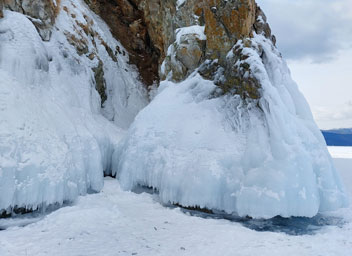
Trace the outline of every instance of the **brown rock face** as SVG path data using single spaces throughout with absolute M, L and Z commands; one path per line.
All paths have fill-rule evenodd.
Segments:
M 256 5 L 254 1 L 255 0 L 222 1 L 224 0 L 204 0 L 197 3 L 195 13 L 198 13 L 203 16 L 205 28 L 205 33 L 207 37 L 207 56 L 214 58 L 223 58 L 230 49 L 231 49 L 238 39 L 251 36 L 252 30 L 252 26 L 255 21 L 255 11 Z
M 196 70 L 206 79 L 212 80 L 221 88 L 223 93 L 231 93 L 241 95 L 242 98 L 247 98 L 258 99 L 260 95 L 259 91 L 260 87 L 260 83 L 255 79 L 249 65 L 246 61 L 247 57 L 240 48 L 233 49 L 233 48 L 239 40 L 243 41 L 245 47 L 252 47 L 251 42 L 254 33 L 263 34 L 275 43 L 275 38 L 271 35 L 271 31 L 264 14 L 256 4 L 254 0 L 236 0 L 232 1 L 216 0 L 187 0 L 182 6 L 178 6 L 177 11 L 173 20 L 173 26 L 162 30 L 165 33 L 169 34 L 168 38 L 174 40 L 163 44 L 169 46 L 164 48 L 164 53 L 166 57 L 163 63 L 160 74 L 161 79 L 170 79 L 176 81 L 182 81 L 191 73 Z M 184 34 L 178 42 L 174 42 L 175 34 L 175 27 L 189 27 L 191 26 L 203 26 L 206 40 L 201 42 L 198 34 Z M 231 58 L 226 57 L 232 49 Z M 235 65 L 239 61 L 244 63 L 238 66 Z
M 175 6 L 175 1 L 150 1 L 144 0 L 142 5 L 147 22 L 147 27 L 152 43 L 156 45 L 160 52 L 159 64 L 160 64 L 160 79 L 170 79 L 176 81 L 182 81 L 196 69 L 206 79 L 212 80 L 221 88 L 223 93 L 239 94 L 243 98 L 259 99 L 260 84 L 254 77 L 249 65 L 246 61 L 247 57 L 239 48 L 233 49 L 238 40 L 243 40 L 245 47 L 252 47 L 250 38 L 252 38 L 254 33 L 263 34 L 275 43 L 275 38 L 271 35 L 271 31 L 264 14 L 253 0 L 235 0 L 231 1 L 217 0 L 186 0 L 182 6 Z M 178 27 L 203 26 L 206 40 L 202 41 L 198 34 L 183 34 L 178 42 L 175 41 Z M 232 58 L 225 58 L 232 48 Z M 238 66 L 234 65 L 239 61 L 244 62 Z M 153 16 L 148 10 L 150 9 L 154 11 Z
M 177 81 L 183 80 L 206 60 L 218 60 L 217 65 L 227 70 L 226 56 L 239 39 L 250 38 L 254 32 L 264 33 L 267 38 L 271 37 L 270 29 L 266 22 L 265 16 L 253 0 L 235 0 L 231 1 L 217 0 L 186 0 L 183 5 L 177 6 L 176 0 L 85 0 L 88 5 L 107 22 L 116 38 L 121 42 L 130 54 L 130 61 L 138 67 L 142 79 L 147 86 L 162 79 L 171 79 Z M 197 25 L 205 27 L 206 42 L 191 34 L 181 36 L 181 42 L 175 43 L 176 33 L 177 28 L 187 27 Z M 258 22 L 258 16 L 262 16 L 264 23 Z M 175 52 L 168 54 L 170 45 Z M 235 81 L 239 80 L 232 77 L 228 80 Z
M 4 17 L 3 14 L 3 4 L 2 0 L 0 0 L 0 19 Z
M 115 38 L 120 41 L 128 52 L 131 65 L 135 64 L 139 70 L 141 79 L 147 86 L 157 83 L 161 80 L 168 79 L 175 81 L 181 81 L 196 70 L 205 78 L 213 80 L 225 93 L 239 94 L 243 97 L 256 98 L 260 97 L 259 91 L 260 85 L 254 78 L 248 65 L 245 61 L 247 57 L 238 49 L 232 49 L 239 40 L 246 42 L 244 47 L 251 47 L 251 39 L 253 33 L 262 34 L 275 43 L 275 37 L 271 36 L 271 31 L 264 14 L 256 4 L 254 0 L 186 0 L 181 6 L 177 6 L 177 0 L 85 0 L 89 7 L 102 18 L 110 27 Z M 0 0 L 0 4 L 4 2 L 4 7 L 13 10 L 24 13 L 43 22 L 38 24 L 33 20 L 43 40 L 49 40 L 51 27 L 54 23 L 58 8 L 51 0 Z M 203 28 L 206 39 L 193 32 L 184 33 L 176 40 L 179 28 L 197 26 Z M 67 35 L 68 39 L 76 46 L 79 54 L 88 54 L 84 42 L 72 35 Z M 231 60 L 226 57 L 231 50 L 233 54 Z M 239 67 L 234 64 L 239 61 L 243 62 Z M 225 78 L 220 80 L 215 79 L 220 75 Z M 110 48 L 107 52 L 113 52 Z
M 174 21 L 175 19 L 176 9 L 175 0 L 133 0 L 137 5 L 139 10 L 143 12 L 144 17 L 150 39 L 155 48 L 158 49 L 159 55 L 159 65 L 164 58 L 168 47 L 174 40 L 174 31 L 177 27 Z
M 158 69 L 158 64 L 160 56 L 160 51 L 151 40 L 147 28 L 145 16 L 143 11 L 139 9 L 138 5 L 140 1 L 130 0 L 85 0 L 92 10 L 104 19 L 104 20 L 109 26 L 114 36 L 119 40 L 129 53 L 130 63 L 135 64 L 138 68 L 143 82 L 147 85 L 151 85 L 155 82 L 159 82 Z

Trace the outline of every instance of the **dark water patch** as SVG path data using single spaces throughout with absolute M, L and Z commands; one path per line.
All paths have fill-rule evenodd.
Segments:
M 348 222 L 343 218 L 325 214 L 319 214 L 311 218 L 305 217 L 298 217 L 284 218 L 279 216 L 269 219 L 254 219 L 250 217 L 241 217 L 234 214 L 228 214 L 222 211 L 203 208 L 197 206 L 193 207 L 185 207 L 181 205 L 168 203 L 168 204 L 163 203 L 160 199 L 158 190 L 152 187 L 138 185 L 131 191 L 138 194 L 147 193 L 153 196 L 153 199 L 164 206 L 170 208 L 180 208 L 182 212 L 188 215 L 208 219 L 221 219 L 240 224 L 246 228 L 260 232 L 270 232 L 283 233 L 294 236 L 305 235 L 314 235 L 320 230 L 329 226 L 342 227 Z
M 244 222 L 244 226 L 257 231 L 282 232 L 291 235 L 314 235 L 318 231 L 325 227 L 330 226 L 342 227 L 347 222 L 343 219 L 344 218 L 319 214 L 313 218 L 301 217 L 297 217 L 285 218 L 278 216 L 274 218 L 266 220 L 250 220 L 245 223 Z
M 196 210 L 190 210 L 185 208 L 181 208 L 181 211 L 189 215 L 203 218 L 212 219 L 224 219 L 233 222 L 239 223 L 245 227 L 259 232 L 269 232 L 284 233 L 290 235 L 296 236 L 303 235 L 314 235 L 320 230 L 324 228 L 329 226 L 342 227 L 348 222 L 341 217 L 331 216 L 323 214 L 319 214 L 314 217 L 310 218 L 306 217 L 296 217 L 284 218 L 280 216 L 275 217 L 270 219 L 255 219 L 248 217 L 241 217 L 231 214 L 227 214 L 223 212 L 215 211 L 211 214 L 205 212 L 201 212 Z

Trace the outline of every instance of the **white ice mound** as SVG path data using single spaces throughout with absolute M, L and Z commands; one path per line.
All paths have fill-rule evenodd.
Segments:
M 100 191 L 103 186 L 103 173 L 110 170 L 112 152 L 125 131 L 114 125 L 101 115 L 101 101 L 93 81 L 94 75 L 92 69 L 96 63 L 84 55 L 78 55 L 74 46 L 68 43 L 65 33 L 76 34 L 77 25 L 73 18 L 85 25 L 84 13 L 91 12 L 79 2 L 75 1 L 75 9 L 70 5 L 72 1 L 62 1 L 75 15 L 62 10 L 55 24 L 50 42 L 43 42 L 34 26 L 26 16 L 15 12 L 5 11 L 5 18 L 0 20 L 0 215 L 3 210 L 11 210 L 16 207 L 34 209 L 41 206 L 73 200 L 79 195 L 92 191 Z M 104 24 L 99 20 L 94 20 L 94 29 L 101 37 L 94 38 L 99 52 L 97 53 L 104 64 L 105 77 L 109 94 L 107 102 L 114 101 L 115 106 L 110 106 L 110 111 L 114 113 L 115 123 L 123 128 L 129 124 L 146 100 L 141 93 L 131 91 L 139 83 L 132 77 L 137 75 L 134 70 L 125 71 L 128 67 L 126 58 L 118 56 L 118 63 L 111 60 L 101 41 L 103 40 L 113 48 L 118 45 Z M 88 46 L 93 48 L 92 41 L 88 41 Z M 130 104 L 130 101 L 140 101 L 136 104 Z M 88 17 L 95 17 L 92 13 Z
M 261 97 L 258 103 L 243 100 L 239 97 L 229 95 L 216 98 L 212 96 L 216 87 L 212 81 L 203 80 L 196 72 L 185 81 L 178 84 L 166 81 L 162 82 L 159 92 L 151 104 L 139 113 L 123 142 L 113 156 L 114 166 L 123 188 L 129 190 L 138 185 L 150 186 L 158 189 L 163 202 L 179 203 L 184 206 L 198 206 L 258 218 L 268 218 L 280 215 L 285 217 L 294 216 L 303 216 L 312 217 L 318 213 L 336 209 L 347 205 L 347 200 L 323 138 L 313 119 L 308 105 L 290 76 L 288 68 L 271 43 L 261 36 L 254 36 L 253 44 L 264 49 L 263 60 L 253 48 L 243 48 L 250 57 L 251 69 L 262 86 Z

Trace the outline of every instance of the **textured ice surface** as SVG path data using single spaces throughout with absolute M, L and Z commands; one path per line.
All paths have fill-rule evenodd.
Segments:
M 62 208 L 52 213 L 36 223 L 24 227 L 12 227 L 6 230 L 0 231 L 0 256 L 26 255 L 75 256 L 79 255 L 92 256 L 100 255 L 109 256 L 129 256 L 134 255 L 153 256 L 208 255 L 215 256 L 252 255 L 269 256 L 295 256 L 299 255 L 310 256 L 322 255 L 327 256 L 347 256 L 351 254 L 352 234 L 352 213 L 351 208 L 341 210 L 335 213 L 325 216 L 320 215 L 311 219 L 303 218 L 294 218 L 286 219 L 278 218 L 267 220 L 244 220 L 244 222 L 232 222 L 222 219 L 193 217 L 177 208 L 173 209 L 164 207 L 157 202 L 154 195 L 129 193 L 121 190 L 118 181 L 106 178 L 102 192 L 80 197 L 74 205 Z M 15 223 L 7 219 L 3 224 L 10 226 Z M 313 235 L 296 235 L 304 233 Z M 20 226 L 26 223 L 17 223 Z M 0 220 L 0 229 L 2 224 Z
M 180 204 L 184 206 L 197 206 L 221 210 L 243 216 L 247 215 L 258 218 L 269 218 L 278 215 L 285 216 L 302 216 L 311 217 L 320 212 L 333 210 L 347 205 L 347 200 L 323 138 L 312 117 L 308 104 L 291 78 L 287 66 L 271 43 L 262 36 L 256 36 L 253 40 L 254 48 L 246 48 L 238 42 L 249 57 L 246 61 L 251 62 L 251 69 L 262 86 L 260 102 L 246 101 L 234 96 L 226 96 L 215 98 L 211 96 L 216 87 L 211 81 L 204 80 L 196 73 L 180 84 L 165 81 L 160 85 L 159 93 L 150 104 L 138 114 L 126 137 L 113 157 L 114 169 L 118 174 L 123 189 L 133 189 L 137 184 L 154 187 L 159 190 L 162 201 Z M 259 47 L 264 50 L 263 59 L 258 55 Z
M 72 1 L 63 0 L 60 7 L 69 6 L 67 12 L 62 9 L 57 19 L 51 40 L 44 43 L 39 36 L 36 29 L 26 16 L 5 10 L 5 18 L 0 20 L 0 211 L 18 207 L 34 208 L 38 206 L 74 200 L 78 195 L 86 193 L 90 190 L 99 192 L 103 186 L 103 171 L 109 171 L 111 166 L 111 158 L 114 148 L 124 133 L 123 128 L 128 127 L 137 112 L 146 104 L 147 100 L 143 90 L 139 89 L 140 84 L 136 79 L 137 73 L 127 65 L 128 59 L 122 55 L 116 56 L 117 62 L 111 59 L 102 41 L 113 49 L 120 45 L 112 37 L 107 27 L 80 1 L 74 1 L 75 7 L 72 6 Z M 91 60 L 85 55 L 79 55 L 73 45 L 68 42 L 65 34 L 70 33 L 79 39 L 78 29 L 82 29 L 77 24 L 87 24 L 84 14 L 93 17 L 92 28 L 96 33 L 95 38 L 87 36 L 81 40 L 87 40 L 88 50 L 93 51 L 93 40 L 97 47 L 97 54 L 103 63 L 108 97 L 105 108 L 101 110 L 101 102 L 93 81 L 94 74 L 91 68 L 99 64 L 97 59 Z M 102 114 L 115 121 L 116 126 L 107 120 Z
M 126 189 L 132 189 L 137 185 L 151 186 L 158 189 L 163 202 L 179 203 L 185 206 L 200 206 L 253 217 L 294 216 L 313 216 L 317 213 L 338 208 L 346 205 L 346 199 L 322 136 L 313 121 L 308 105 L 292 80 L 285 64 L 269 41 L 259 36 L 254 39 L 253 44 L 264 49 L 265 54 L 262 60 L 255 49 L 244 48 L 251 62 L 251 68 L 262 85 L 262 96 L 259 102 L 244 101 L 238 97 L 228 96 L 217 98 L 211 97 L 217 86 L 195 74 L 180 84 L 165 81 L 160 85 L 159 93 L 148 107 L 142 111 L 132 126 L 123 142 L 117 146 L 124 132 L 140 109 L 147 104 L 146 94 L 137 80 L 138 73 L 128 65 L 128 58 L 116 53 L 117 61 L 113 60 L 109 50 L 124 49 L 111 35 L 107 26 L 80 1 L 61 0 L 61 7 L 69 6 L 66 11 L 62 9 L 58 17 L 49 42 L 43 42 L 32 23 L 22 14 L 5 11 L 5 18 L 0 21 L 0 210 L 8 210 L 14 206 L 31 208 L 74 200 L 79 194 L 101 190 L 103 183 L 103 171 L 109 172 L 112 167 L 119 176 L 122 186 Z M 90 58 L 89 53 L 97 54 L 104 65 L 107 99 L 102 110 L 100 98 L 95 88 L 92 68 L 99 64 L 98 58 Z M 88 51 L 79 55 L 76 48 L 67 41 L 70 34 L 84 41 Z M 179 31 L 179 35 L 190 30 L 203 38 L 203 27 L 190 27 Z M 95 32 L 86 34 L 85 25 Z

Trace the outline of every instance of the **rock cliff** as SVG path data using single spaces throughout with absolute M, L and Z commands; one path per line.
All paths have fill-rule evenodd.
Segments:
M 248 67 L 244 62 L 240 68 L 235 68 L 233 64 L 240 60 L 245 60 L 247 56 L 234 49 L 234 57 L 230 60 L 226 58 L 228 53 L 239 40 L 246 39 L 247 47 L 251 44 L 249 39 L 254 33 L 263 34 L 275 43 L 275 37 L 271 35 L 270 29 L 265 16 L 254 0 L 223 1 L 219 0 L 190 0 L 184 1 L 168 0 L 164 1 L 156 0 L 123 0 L 109 1 L 85 0 L 89 6 L 107 22 L 111 28 L 115 37 L 120 41 L 129 52 L 132 63 L 136 64 L 139 69 L 142 78 L 146 85 L 151 85 L 165 79 L 170 79 L 174 81 L 182 81 L 190 74 L 197 69 L 204 78 L 214 80 L 219 72 L 224 72 L 226 78 L 216 82 L 224 93 L 231 92 L 240 94 L 244 97 L 258 98 L 259 83 L 250 75 L 244 78 L 244 73 L 249 72 Z M 199 31 L 203 32 L 205 37 L 199 36 Z
M 244 40 L 245 45 L 250 47 L 253 33 L 263 34 L 275 43 L 275 37 L 271 35 L 270 28 L 266 21 L 266 17 L 254 0 L 235 0 L 231 1 L 213 0 L 189 0 L 185 1 L 167 0 L 163 1 L 157 0 L 84 0 L 94 12 L 98 14 L 109 26 L 116 39 L 120 41 L 128 52 L 130 63 L 137 66 L 142 80 L 146 86 L 158 85 L 161 80 L 169 79 L 173 81 L 182 81 L 190 74 L 196 70 L 206 79 L 215 80 L 217 85 L 222 89 L 222 93 L 230 92 L 235 94 L 239 94 L 243 97 L 258 98 L 260 85 L 250 73 L 249 67 L 245 60 L 247 56 L 237 49 L 233 49 L 233 58 L 227 58 L 229 52 L 239 40 Z M 2 0 L 3 8 L 26 14 L 32 20 L 43 40 L 49 40 L 52 28 L 59 9 L 60 1 L 38 0 L 33 1 L 25 0 L 20 1 L 10 0 Z M 97 80 L 99 85 L 98 90 L 104 103 L 106 99 L 104 81 L 99 78 L 102 68 L 101 62 L 95 70 Z M 77 52 L 86 53 L 87 49 L 85 42 L 68 34 L 69 40 L 77 46 Z M 239 60 L 244 60 L 240 67 L 233 65 Z M 221 72 L 223 76 L 221 80 L 218 79 Z

